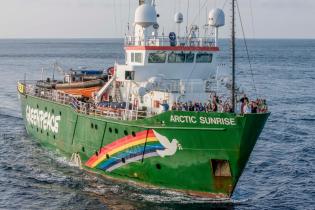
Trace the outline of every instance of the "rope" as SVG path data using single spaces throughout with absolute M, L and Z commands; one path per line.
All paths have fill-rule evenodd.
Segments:
M 127 28 L 128 26 L 128 36 L 130 33 L 130 23 L 131 9 L 131 2 L 130 1 L 132 0 L 129 0 L 128 5 L 128 23 Z
M 191 0 L 187 0 L 187 12 L 186 10 L 187 14 L 187 15 L 186 19 L 187 17 L 186 26 L 186 35 L 188 32 L 189 18 L 189 11 L 190 5 L 189 1 Z
M 199 20 L 198 21 L 198 25 L 200 25 L 201 19 L 201 7 L 200 3 L 201 5 L 201 0 L 198 0 L 198 8 L 199 6 L 198 11 L 198 16 Z
M 224 9 L 226 5 L 228 0 L 225 0 L 224 5 L 223 3 L 222 9 Z
M 243 39 L 246 51 L 247 57 L 248 60 L 251 73 L 252 80 L 253 86 L 255 92 L 256 98 L 257 96 L 257 90 L 255 84 L 254 76 L 253 71 L 251 59 L 250 59 L 248 47 L 245 35 L 243 24 L 241 16 L 239 7 L 238 2 L 237 0 L 234 2 L 236 2 L 236 6 L 238 11 L 241 27 L 243 36 Z
M 256 36 L 255 33 L 256 35 L 255 31 L 254 22 L 253 9 L 252 4 L 252 0 L 249 0 L 250 13 L 251 17 L 251 22 L 252 28 L 253 38 L 257 37 Z
M 195 70 L 196 67 L 196 63 L 194 63 L 194 66 L 193 66 L 191 71 L 189 75 L 188 75 L 186 80 L 190 81 L 190 79 L 192 75 Z
M 117 20 L 116 13 L 117 15 L 116 8 L 116 0 L 113 0 L 114 14 L 114 26 L 115 36 L 117 36 Z
M 198 15 L 197 13 L 195 17 L 194 17 L 192 22 L 191 25 L 196 22 L 196 20 L 199 16 L 200 18 L 201 13 L 200 15 L 200 11 Z M 199 5 L 199 11 L 200 9 L 200 8 L 204 8 L 207 3 L 207 0 L 204 0 L 204 1 L 201 7 Z

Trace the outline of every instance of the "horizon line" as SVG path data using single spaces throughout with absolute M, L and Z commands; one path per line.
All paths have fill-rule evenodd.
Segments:
M 81 39 L 81 40 L 85 39 L 90 40 L 95 39 L 93 40 L 100 39 L 98 40 L 113 39 L 124 39 L 124 37 L 118 37 L 120 38 L 114 37 L 0 37 L 0 40 L 71 40 L 77 40 Z M 295 38 L 289 37 L 269 37 L 267 38 L 259 37 L 257 38 L 246 38 L 246 40 L 315 40 L 315 38 L 305 38 L 299 37 Z M 219 38 L 219 40 L 228 40 L 231 38 L 227 38 L 225 37 L 223 38 Z M 244 39 L 240 37 L 238 38 L 238 37 L 236 39 Z

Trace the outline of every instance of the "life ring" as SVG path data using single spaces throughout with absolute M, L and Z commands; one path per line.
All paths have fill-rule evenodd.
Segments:
M 173 42 L 176 41 L 176 36 L 175 32 L 170 32 L 169 35 L 170 42 L 171 41 Z

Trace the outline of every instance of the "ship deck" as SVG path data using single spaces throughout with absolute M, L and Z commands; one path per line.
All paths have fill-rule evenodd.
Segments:
M 25 81 L 18 81 L 18 89 L 21 94 L 29 95 L 62 104 L 72 107 L 75 112 L 87 115 L 102 117 L 108 118 L 116 120 L 126 120 L 128 121 L 139 120 L 155 116 L 162 113 L 156 113 L 143 110 L 136 110 L 133 106 L 129 106 L 124 102 L 118 102 L 114 103 L 104 102 L 96 103 L 93 99 L 92 92 L 101 88 L 95 87 L 81 88 L 60 90 L 56 89 L 40 87 L 37 86 L 37 83 L 42 81 L 31 80 Z M 226 103 L 221 110 L 213 110 L 210 108 L 208 109 L 206 104 L 204 105 L 201 103 L 195 103 L 192 107 L 188 107 L 188 103 L 176 103 L 168 107 L 169 109 L 163 111 L 186 111 L 205 112 L 209 112 L 230 113 L 229 107 L 225 108 Z M 268 112 L 268 108 L 259 111 L 260 113 L 264 113 Z M 244 113 L 237 113 L 241 115 Z

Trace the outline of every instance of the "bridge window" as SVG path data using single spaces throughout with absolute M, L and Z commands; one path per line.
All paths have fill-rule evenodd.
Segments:
M 136 53 L 132 52 L 131 55 L 131 62 L 138 63 L 142 63 L 143 59 L 142 60 L 142 56 L 143 58 L 142 53 Z
M 148 63 L 165 63 L 166 59 L 166 53 L 151 53 L 149 54 Z
M 185 54 L 183 53 L 175 53 L 173 52 L 169 54 L 168 58 L 168 62 L 171 63 L 184 63 L 185 61 Z
M 188 63 L 193 63 L 194 61 L 195 54 L 193 53 L 188 53 L 187 55 L 186 53 L 186 58 L 185 62 Z
M 196 57 L 196 62 L 199 63 L 211 63 L 212 61 L 213 54 L 209 53 L 198 53 Z
M 171 63 L 193 63 L 194 61 L 195 54 L 193 53 L 175 53 L 173 52 L 169 54 L 168 58 L 168 62 Z

